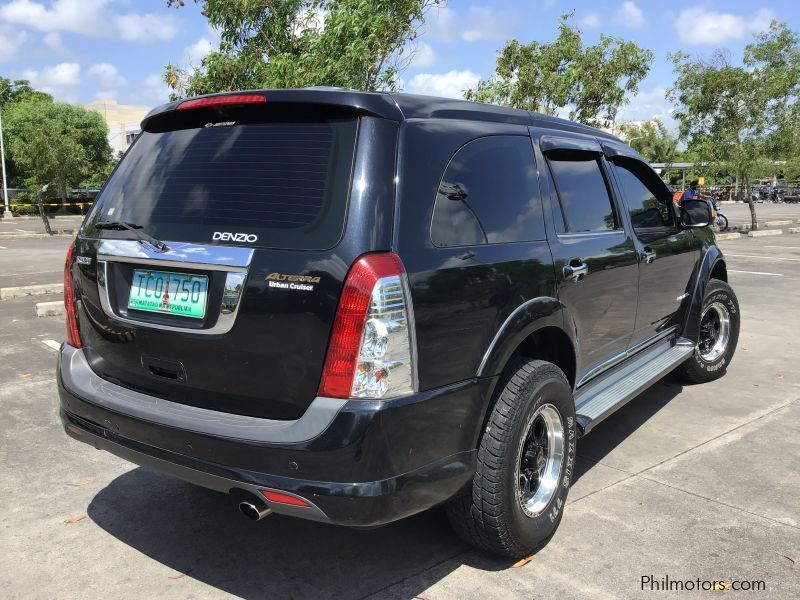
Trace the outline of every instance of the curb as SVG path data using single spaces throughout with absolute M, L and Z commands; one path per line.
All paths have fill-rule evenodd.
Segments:
M 55 294 L 63 294 L 63 283 L 45 284 L 36 285 L 0 288 L 0 300 L 29 296 Z
M 15 233 L 10 233 L 0 232 L 0 240 L 25 239 L 51 238 L 70 237 L 74 236 L 74 230 L 70 229 L 63 230 L 56 230 L 52 236 L 45 233 L 32 232 L 28 233 L 19 232 Z
M 800 227 L 794 227 L 792 228 L 788 228 L 787 233 L 792 234 L 799 234 L 800 232 Z
M 64 316 L 64 305 L 63 301 L 52 301 L 48 302 L 44 302 L 36 303 L 35 307 L 36 317 L 60 316 Z
M 782 235 L 784 230 L 778 229 L 774 230 L 764 230 L 750 231 L 748 234 L 749 237 L 760 237 L 769 236 Z
M 718 233 L 720 234 L 716 234 L 716 239 L 719 240 L 725 240 L 738 239 L 742 237 L 742 233 Z
M 775 221 L 765 221 L 764 224 L 767 227 L 779 227 L 787 225 L 793 225 L 793 220 L 777 220 Z

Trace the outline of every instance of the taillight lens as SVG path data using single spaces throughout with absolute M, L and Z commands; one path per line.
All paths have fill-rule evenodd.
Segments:
M 182 110 L 231 105 L 257 104 L 266 102 L 266 97 L 262 94 L 230 94 L 226 95 L 206 97 L 187 100 L 183 101 L 177 106 L 177 110 Z
M 416 375 L 414 367 L 413 316 L 404 267 L 399 257 L 391 252 L 362 255 L 353 265 L 346 278 L 334 323 L 319 391 L 319 395 L 328 397 L 378 399 L 406 395 L 416 391 Z
M 74 295 L 74 290 L 71 271 L 75 246 L 74 240 L 69 248 L 67 253 L 64 271 L 64 300 L 66 317 L 67 339 L 67 343 L 76 348 L 82 348 L 82 343 L 78 326 Z

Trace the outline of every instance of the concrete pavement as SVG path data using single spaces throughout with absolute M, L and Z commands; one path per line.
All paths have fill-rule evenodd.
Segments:
M 64 324 L 60 318 L 35 318 L 32 305 L 46 297 L 9 299 L 0 303 L 0 488 L 6 503 L 0 521 L 0 587 L 8 598 L 158 597 L 163 598 L 417 598 L 637 598 L 649 595 L 640 590 L 642 575 L 675 579 L 764 580 L 767 589 L 753 598 L 800 598 L 800 566 L 793 568 L 790 558 L 800 562 L 800 470 L 796 467 L 800 449 L 800 319 L 794 305 L 800 296 L 800 237 L 788 236 L 722 241 L 732 284 L 740 299 L 743 319 L 739 348 L 725 377 L 709 385 L 686 385 L 669 376 L 601 424 L 578 444 L 579 477 L 575 480 L 561 527 L 549 545 L 522 567 L 465 547 L 450 531 L 441 510 L 433 510 L 379 530 L 357 531 L 274 516 L 254 524 L 242 518 L 229 498 L 145 470 L 66 438 L 57 419 L 54 374 L 55 351 L 45 342 L 64 339 Z M 0 252 L 0 286 L 57 282 L 68 240 L 49 240 L 36 251 L 27 243 L 41 240 L 15 240 Z M 688 592 L 680 597 L 708 598 L 708 592 Z

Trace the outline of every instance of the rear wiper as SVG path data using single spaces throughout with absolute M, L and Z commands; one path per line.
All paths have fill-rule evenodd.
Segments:
M 137 224 L 117 221 L 100 221 L 94 225 L 97 229 L 114 230 L 127 230 L 133 232 L 140 240 L 148 243 L 153 246 L 161 252 L 166 252 L 170 250 L 167 244 L 142 231 L 142 226 Z

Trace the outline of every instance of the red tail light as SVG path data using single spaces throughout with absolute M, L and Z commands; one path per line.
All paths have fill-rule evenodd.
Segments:
M 404 277 L 405 271 L 400 258 L 392 253 L 376 253 L 362 256 L 352 265 L 347 275 L 339 303 L 328 347 L 324 369 L 319 388 L 319 395 L 340 398 L 348 398 L 353 396 L 354 377 L 356 372 L 368 311 L 371 307 L 373 290 L 380 280 L 390 277 Z
M 268 500 L 273 502 L 295 506 L 308 507 L 312 505 L 305 500 L 299 497 L 287 494 L 265 490 L 261 490 L 262 495 Z
M 78 326 L 77 317 L 75 306 L 74 291 L 71 270 L 75 245 L 74 240 L 69 248 L 67 253 L 64 271 L 64 300 L 66 317 L 67 339 L 67 343 L 76 348 L 82 348 L 82 343 Z
M 255 104 L 266 102 L 266 96 L 259 94 L 230 94 L 226 95 L 216 96 L 186 100 L 182 102 L 177 106 L 177 110 L 182 110 L 229 105 Z

